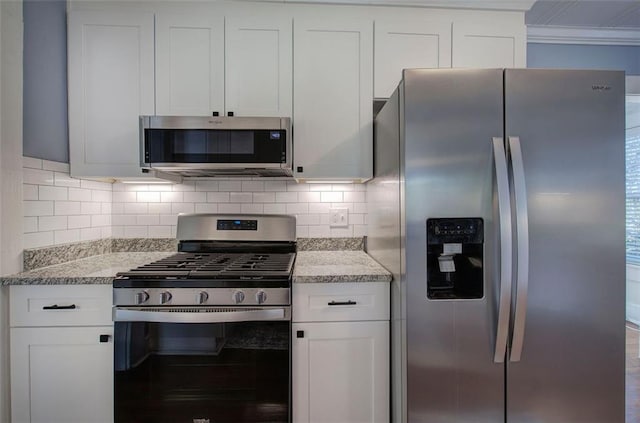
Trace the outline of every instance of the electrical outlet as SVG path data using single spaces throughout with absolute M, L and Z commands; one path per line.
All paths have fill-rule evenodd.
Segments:
M 329 210 L 330 214 L 330 227 L 335 228 L 348 227 L 348 208 L 334 208 Z

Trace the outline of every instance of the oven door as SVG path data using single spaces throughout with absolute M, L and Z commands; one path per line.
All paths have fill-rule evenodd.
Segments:
M 115 330 L 114 357 L 115 423 L 162 422 L 171 423 L 270 422 L 290 422 L 291 395 L 290 384 L 290 307 L 239 308 L 204 307 L 114 307 Z

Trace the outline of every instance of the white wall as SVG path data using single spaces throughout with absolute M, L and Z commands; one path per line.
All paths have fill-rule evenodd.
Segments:
M 23 34 L 22 13 L 22 0 L 0 2 L 0 210 L 0 274 L 9 274 L 21 270 L 22 232 L 19 224 L 22 214 L 22 168 L 21 164 L 22 152 L 22 53 Z M 0 421 L 9 422 L 9 409 L 8 332 L 8 305 L 6 289 L 0 289 Z

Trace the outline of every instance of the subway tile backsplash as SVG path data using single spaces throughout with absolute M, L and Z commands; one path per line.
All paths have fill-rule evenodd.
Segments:
M 302 238 L 359 237 L 366 235 L 366 186 L 361 184 L 299 184 L 291 180 L 236 179 L 190 180 L 182 184 L 131 184 L 98 182 L 70 177 L 68 164 L 25 157 L 23 164 L 24 178 L 23 189 L 24 211 L 24 248 L 30 248 L 113 237 L 132 238 L 175 238 L 177 213 L 247 213 L 290 214 L 297 216 L 297 235 Z M 330 208 L 345 208 L 349 209 L 348 226 L 343 228 L 330 228 Z

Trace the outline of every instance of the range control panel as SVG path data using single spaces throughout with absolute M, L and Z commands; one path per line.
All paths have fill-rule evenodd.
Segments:
M 257 220 L 217 220 L 217 230 L 246 230 L 257 231 Z

